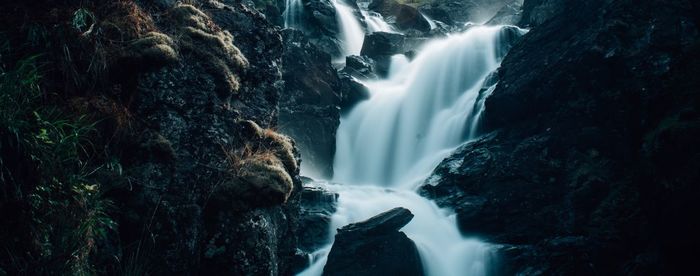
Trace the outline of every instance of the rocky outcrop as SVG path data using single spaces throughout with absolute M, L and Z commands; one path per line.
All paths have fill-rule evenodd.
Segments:
M 354 55 L 346 57 L 345 66 L 342 70 L 342 72 L 354 77 L 364 79 L 373 79 L 377 78 L 374 67 L 374 60 L 368 57 L 364 56 L 359 56 Z
M 353 70 L 352 67 L 357 67 L 361 70 L 368 73 L 371 72 L 370 76 L 375 75 L 385 77 L 389 71 L 389 66 L 391 66 L 391 56 L 398 54 L 402 54 L 409 51 L 407 40 L 412 41 L 407 39 L 405 35 L 395 33 L 376 32 L 365 35 L 365 39 L 362 45 L 361 53 L 363 57 L 363 60 L 354 59 L 349 70 Z M 410 44 L 415 46 L 418 44 Z M 359 62 L 365 62 L 363 64 Z
M 333 3 L 329 0 L 303 0 L 303 12 L 301 16 L 300 26 L 291 26 L 301 30 L 308 37 L 310 41 L 323 51 L 336 58 L 340 57 L 342 52 L 342 43 L 339 39 L 340 29 L 338 17 Z M 350 1 L 345 2 L 359 14 L 357 6 L 354 2 Z
M 365 35 L 363 46 L 362 44 L 361 54 L 371 57 L 386 56 L 390 56 L 396 54 L 405 52 L 405 36 L 397 33 L 377 32 Z
M 339 124 L 340 112 L 338 107 L 341 97 L 341 81 L 331 63 L 331 57 L 310 42 L 300 31 L 290 30 L 285 30 L 284 34 L 285 44 L 285 49 L 283 57 L 285 88 L 280 107 L 280 130 L 294 138 L 297 142 L 304 159 L 302 165 L 310 176 L 324 178 L 332 177 L 332 166 L 335 149 L 335 134 Z
M 497 13 L 484 24 L 491 25 L 517 25 L 521 22 L 522 16 L 522 3 L 515 2 L 513 3 L 504 5 Z
M 312 43 L 302 32 L 294 30 L 284 30 L 285 48 L 283 60 L 285 88 L 280 104 L 280 131 L 294 138 L 304 158 L 302 165 L 309 176 L 320 178 L 330 178 L 332 174 L 332 167 L 335 150 L 335 135 L 339 122 L 341 108 L 349 108 L 358 101 L 366 98 L 366 88 L 347 75 L 339 75 L 331 63 L 331 56 Z
M 3 17 L 13 10 L 22 15 L 21 22 L 41 31 L 44 43 L 26 49 L 45 51 L 48 78 L 41 80 L 49 89 L 60 113 L 70 112 L 95 121 L 88 129 L 89 135 L 73 146 L 90 148 L 71 158 L 78 169 L 86 171 L 77 182 L 91 199 L 79 198 L 76 190 L 67 189 L 64 199 L 70 199 L 71 210 L 46 208 L 54 212 L 87 214 L 75 222 L 58 219 L 56 224 L 45 224 L 44 230 L 62 224 L 69 229 L 51 234 L 62 248 L 50 254 L 30 252 L 40 247 L 14 247 L 13 252 L 0 252 L 0 265 L 11 274 L 198 274 L 269 275 L 290 274 L 296 254 L 301 187 L 299 176 L 299 155 L 291 139 L 276 132 L 278 99 L 282 89 L 281 59 L 282 40 L 278 29 L 267 21 L 263 15 L 242 5 L 225 5 L 215 1 L 186 1 L 192 5 L 171 1 L 147 1 L 142 5 L 134 1 L 96 1 L 88 3 L 77 1 L 37 1 L 32 3 L 2 2 Z M 80 161 L 83 155 L 88 159 L 103 159 L 101 167 L 109 167 L 109 173 L 97 173 Z M 10 24 L 3 24 L 2 32 L 26 32 Z M 39 224 L 28 216 L 30 224 L 23 231 L 32 232 Z M 26 53 L 12 52 L 16 60 Z M 3 68 L 5 60 L 5 42 L 3 37 Z M 45 46 L 60 41 L 59 47 Z M 27 40 L 14 34 L 11 39 Z M 47 255 L 46 261 L 34 258 Z M 5 202 L 0 207 L 6 215 Z
M 327 263 L 324 269 L 324 275 L 424 275 L 422 264 L 415 244 L 402 232 L 397 231 L 412 220 L 413 214 L 405 208 L 395 208 L 364 221 L 348 225 L 338 229 L 333 246 L 329 254 Z
M 690 62 L 700 55 L 698 35 L 698 6 L 684 1 L 652 1 L 644 2 L 620 0 L 616 1 L 545 1 L 552 6 L 567 6 L 545 19 L 538 17 L 538 24 L 512 49 L 500 66 L 498 86 L 485 103 L 484 130 L 491 133 L 460 148 L 438 167 L 422 189 L 422 193 L 456 210 L 458 224 L 464 233 L 479 235 L 492 242 L 510 244 L 504 250 L 506 274 L 681 274 L 692 262 L 686 253 L 700 244 L 696 234 L 699 226 L 692 218 L 699 211 L 692 202 L 700 193 L 696 184 L 700 179 L 697 144 L 689 137 L 699 137 L 697 80 L 693 74 L 699 70 L 697 63 Z M 525 1 L 524 20 L 534 13 L 527 11 L 536 1 Z
M 394 25 L 400 30 L 406 31 L 407 30 L 415 30 L 423 32 L 430 32 L 430 23 L 421 14 L 416 8 L 405 4 L 402 4 L 394 0 L 373 0 L 367 8 L 382 15 L 387 22 Z
M 539 25 L 559 14 L 566 8 L 566 1 L 556 0 L 527 0 L 523 2 L 522 10 L 523 10 L 521 19 L 519 23 L 520 26 L 529 27 L 534 27 Z
M 281 86 L 281 75 L 277 66 L 280 62 L 281 38 L 276 29 L 260 14 L 241 5 L 229 6 L 204 2 L 201 10 L 187 5 L 180 5 L 166 11 L 161 28 L 181 33 L 180 60 L 178 64 L 140 76 L 137 83 L 138 95 L 131 109 L 149 131 L 155 132 L 172 150 L 172 159 L 149 159 L 148 149 L 135 144 L 133 154 L 125 164 L 125 171 L 133 181 L 130 190 L 124 190 L 118 201 L 122 210 L 141 210 L 137 212 L 128 212 L 121 222 L 123 242 L 141 244 L 137 251 L 127 251 L 127 255 L 149 252 L 147 256 L 139 256 L 152 271 L 179 273 L 210 272 L 238 274 L 277 274 L 288 273 L 296 244 L 295 235 L 298 221 L 300 181 L 298 177 L 298 157 L 290 139 L 263 128 L 275 126 L 277 101 Z M 239 61 L 231 61 L 232 53 L 240 55 Z
M 369 93 L 368 88 L 361 83 L 357 81 L 354 77 L 346 73 L 339 72 L 339 76 L 341 81 L 341 95 L 340 104 L 341 112 L 345 113 L 349 111 L 357 104 L 362 101 L 369 99 Z
M 451 25 L 462 25 L 468 22 L 481 23 L 489 20 L 501 11 L 505 12 L 508 6 L 513 7 L 518 7 L 523 2 L 520 0 L 499 0 L 495 1 L 491 0 L 435 0 L 419 5 L 418 10 L 433 19 Z

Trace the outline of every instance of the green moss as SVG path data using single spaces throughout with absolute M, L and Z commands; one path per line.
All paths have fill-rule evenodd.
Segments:
M 133 58 L 139 60 L 141 64 L 150 65 L 157 67 L 168 64 L 174 63 L 178 61 L 178 55 L 174 48 L 176 48 L 175 43 L 170 37 L 164 34 L 156 32 L 149 32 L 142 38 L 136 40 L 130 44 L 126 51 L 128 56 Z
M 172 9 L 170 13 L 174 21 L 178 22 L 186 26 L 194 27 L 194 28 L 203 30 L 208 28 L 208 16 L 203 12 L 191 5 L 187 4 L 181 4 Z
M 189 5 L 177 5 L 170 13 L 173 23 L 177 25 L 177 30 L 178 42 L 182 49 L 191 53 L 197 56 L 199 61 L 203 63 L 210 73 L 218 79 L 220 89 L 220 96 L 227 97 L 232 94 L 237 94 L 240 84 L 238 73 L 244 70 L 249 66 L 248 60 L 242 54 L 238 48 L 233 44 L 233 36 L 227 31 L 220 30 L 212 20 L 204 13 L 193 6 Z

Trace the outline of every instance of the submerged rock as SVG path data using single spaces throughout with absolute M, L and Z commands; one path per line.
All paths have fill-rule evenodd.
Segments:
M 399 207 L 380 214 L 365 221 L 347 225 L 339 229 L 324 269 L 324 275 L 410 275 L 424 275 L 422 263 L 415 243 L 399 230 L 413 219 L 414 215 L 407 209 Z

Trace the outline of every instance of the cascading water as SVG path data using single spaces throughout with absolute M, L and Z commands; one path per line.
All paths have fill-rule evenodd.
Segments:
M 393 57 L 388 79 L 363 83 L 370 89 L 370 99 L 357 105 L 341 122 L 337 135 L 337 150 L 334 164 L 335 176 L 332 182 L 344 184 L 326 184 L 326 188 L 339 194 L 338 209 L 332 218 L 330 232 L 333 237 L 336 229 L 347 224 L 364 220 L 394 207 L 403 207 L 411 210 L 416 217 L 401 230 L 416 243 L 427 275 L 486 275 L 492 260 L 490 246 L 477 240 L 462 237 L 457 227 L 454 215 L 415 193 L 414 189 L 438 164 L 458 146 L 474 135 L 476 125 L 484 106 L 484 100 L 495 88 L 493 82 L 483 89 L 487 76 L 497 68 L 504 52 L 501 42 L 509 43 L 513 32 L 520 37 L 525 31 L 512 27 L 472 27 L 467 32 L 429 43 L 410 63 L 402 55 Z M 332 245 L 328 245 L 314 253 L 311 266 L 300 275 L 320 275 Z
M 425 21 L 428 21 L 430 28 L 430 30 L 432 30 L 438 27 L 437 26 L 437 25 L 434 20 L 433 20 L 429 17 L 424 14 L 421 13 L 421 16 L 427 20 Z
M 331 0 L 335 8 L 338 21 L 340 28 L 340 39 L 343 43 L 341 58 L 343 62 L 346 56 L 353 55 L 359 55 L 363 44 L 365 34 L 357 19 L 353 14 L 353 9 L 346 4 L 341 1 L 343 0 Z
M 474 27 L 463 33 L 451 36 L 446 39 L 430 42 L 415 58 L 399 72 L 392 73 L 389 79 L 365 83 L 371 94 L 370 100 L 360 103 L 349 115 L 342 119 L 337 136 L 337 148 L 334 167 L 335 175 L 334 180 L 341 183 L 370 184 L 381 183 L 388 186 L 410 188 L 425 177 L 445 155 L 445 151 L 454 148 L 470 137 L 471 127 L 466 124 L 473 115 L 480 113 L 475 108 L 482 85 L 487 75 L 498 67 L 501 52 L 498 48 L 504 27 Z
M 285 28 L 293 28 L 300 29 L 303 27 L 301 22 L 303 10 L 303 5 L 302 0 L 285 0 L 285 9 L 283 13 L 284 23 Z
M 367 27 L 369 33 L 378 32 L 397 32 L 394 28 L 383 20 L 383 18 L 380 14 L 373 12 L 369 12 L 365 10 L 360 9 L 362 16 L 366 19 Z

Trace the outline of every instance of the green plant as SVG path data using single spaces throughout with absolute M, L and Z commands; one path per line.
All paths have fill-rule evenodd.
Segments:
M 59 272 L 75 275 L 93 274 L 95 269 L 90 262 L 90 257 L 99 241 L 107 238 L 110 231 L 115 229 L 116 223 L 109 215 L 112 204 L 103 194 L 102 187 L 96 180 L 96 174 L 108 170 L 116 174 L 121 173 L 121 167 L 116 161 L 98 155 L 98 147 L 91 141 L 97 134 L 94 120 L 83 114 L 74 114 L 66 110 L 59 104 L 49 100 L 40 87 L 41 76 L 40 55 L 23 58 L 13 66 L 0 66 L 0 133 L 3 142 L 0 146 L 18 154 L 0 156 L 0 177 L 5 185 L 12 185 L 11 194 L 6 194 L 4 198 L 28 203 L 32 239 L 37 248 L 28 258 L 43 264 L 40 269 L 44 269 L 48 272 Z M 18 172 L 18 167 L 32 169 L 32 178 Z M 20 166 L 12 165 L 21 162 Z

